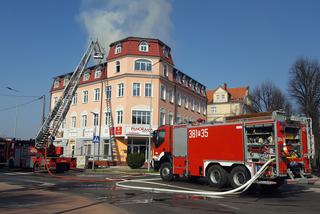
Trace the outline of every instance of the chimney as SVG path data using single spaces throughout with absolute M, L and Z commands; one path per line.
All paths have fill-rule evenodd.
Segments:
M 224 83 L 223 87 L 226 91 L 227 87 L 227 83 Z

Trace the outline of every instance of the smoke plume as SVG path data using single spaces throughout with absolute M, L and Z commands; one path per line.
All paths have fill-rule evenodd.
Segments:
M 165 42 L 170 42 L 170 32 L 172 28 L 172 25 L 170 17 L 172 7 L 170 0 L 92 0 L 83 0 L 82 3 L 80 17 L 80 21 L 85 28 L 88 34 L 88 39 L 94 39 L 98 38 L 102 46 L 107 49 L 110 43 L 111 43 L 129 36 L 146 37 L 158 38 Z

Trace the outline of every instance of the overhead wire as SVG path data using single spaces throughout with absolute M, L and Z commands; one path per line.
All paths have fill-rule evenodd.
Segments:
M 43 98 L 41 97 L 43 96 L 39 97 L 36 99 L 34 99 L 30 101 L 23 103 L 17 105 L 4 108 L 0 109 L 0 111 L 5 111 L 17 108 L 23 106 L 30 104 Z

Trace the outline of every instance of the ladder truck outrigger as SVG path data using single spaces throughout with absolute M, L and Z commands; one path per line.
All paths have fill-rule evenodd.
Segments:
M 163 180 L 170 181 L 177 177 L 207 177 L 208 182 L 211 186 L 219 188 L 230 186 L 234 188 L 240 187 L 252 178 L 264 164 L 273 159 L 275 160 L 269 164 L 264 172 L 255 182 L 262 185 L 270 185 L 277 187 L 285 183 L 313 183 L 318 179 L 311 177 L 311 161 L 313 157 L 314 145 L 311 123 L 311 119 L 302 117 L 286 116 L 284 112 L 276 111 L 248 115 L 236 116 L 227 118 L 225 122 L 213 124 L 193 124 L 165 125 L 160 127 L 153 133 L 154 153 L 152 164 L 157 171 L 158 169 Z
M 60 126 L 66 115 L 70 107 L 70 105 L 78 87 L 79 82 L 92 55 L 94 59 L 103 59 L 103 55 L 102 49 L 97 41 L 91 41 L 87 49 L 80 62 L 74 71 L 71 77 L 69 83 L 65 87 L 63 93 L 50 113 L 49 113 L 37 134 L 35 140 L 35 145 L 33 155 L 31 159 L 31 163 L 35 171 L 45 167 L 48 169 L 54 169 L 57 171 L 63 171 L 72 168 L 76 167 L 76 162 L 75 158 L 61 157 L 63 153 L 63 147 L 53 145 L 53 142 Z

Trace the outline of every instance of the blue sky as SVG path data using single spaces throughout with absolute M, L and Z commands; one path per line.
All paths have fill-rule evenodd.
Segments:
M 16 116 L 18 114 L 16 136 L 22 138 L 34 138 L 40 125 L 41 105 L 40 101 L 19 107 L 17 113 L 14 108 L 3 112 L 4 108 L 31 101 L 33 97 L 16 97 L 14 96 L 29 95 L 39 96 L 45 94 L 49 100 L 49 92 L 53 77 L 73 70 L 79 61 L 88 43 L 90 37 L 98 37 L 107 48 L 110 42 L 129 36 L 145 36 L 158 38 L 171 47 L 175 66 L 212 89 L 226 82 L 231 87 L 248 86 L 252 89 L 266 80 L 271 80 L 285 92 L 287 88 L 288 71 L 297 57 L 305 56 L 320 60 L 320 27 L 319 1 L 311 0 L 299 1 L 295 0 L 279 1 L 273 0 L 267 1 L 231 0 L 219 1 L 199 0 L 195 1 L 173 0 L 156 0 L 152 1 L 144 0 L 108 0 L 81 0 L 50 0 L 46 1 L 36 0 L 23 1 L 13 0 L 0 2 L 0 60 L 1 64 L 0 95 L 0 136 L 14 136 Z M 7 86 L 19 91 L 8 91 Z

